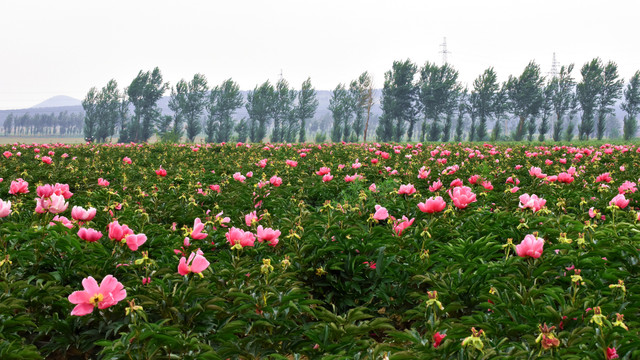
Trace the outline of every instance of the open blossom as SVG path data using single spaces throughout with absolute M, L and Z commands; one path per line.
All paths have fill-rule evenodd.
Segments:
M 238 228 L 232 227 L 225 235 L 229 243 L 232 247 L 238 245 L 242 247 L 250 246 L 250 247 L 254 246 L 255 238 L 254 234 L 250 232 L 246 231 L 246 232 Z
M 475 185 L 478 181 L 480 179 L 480 175 L 476 175 L 478 174 L 474 175 L 473 174 L 470 178 L 469 176 L 468 182 L 473 185 Z
M 432 169 L 428 169 L 428 171 L 424 165 L 420 170 L 419 168 L 418 177 L 420 179 L 426 179 L 429 177 L 431 170 Z
M 126 237 L 133 234 L 133 230 L 132 230 L 126 225 L 121 225 L 116 221 L 112 221 L 108 226 L 108 237 L 113 240 L 120 241 Z
M 233 174 L 233 179 L 240 182 L 244 182 L 246 179 L 247 178 L 240 173 L 241 172 L 237 172 Z
M 98 184 L 99 186 L 108 187 L 110 185 L 109 181 L 105 180 L 107 179 L 99 178 L 98 180 Z
M 291 160 L 286 160 L 286 164 L 291 167 L 297 167 L 298 163 L 297 161 Z
M 205 225 L 201 222 L 200 218 L 195 218 L 194 223 L 193 230 L 190 235 L 193 239 L 198 240 L 200 240 L 205 238 L 209 235 L 205 233 L 202 233 L 203 230 Z
M 397 236 L 401 236 L 405 229 L 412 225 L 415 219 L 416 218 L 409 219 L 405 216 L 403 216 L 401 220 L 394 223 L 393 228 Z
M 16 180 L 11 182 L 9 192 L 9 194 L 16 195 L 20 193 L 27 193 L 29 192 L 28 187 L 29 183 L 25 181 L 21 178 L 19 178 Z
M 73 223 L 67 218 L 63 216 L 59 215 L 55 215 L 52 220 L 49 224 L 51 226 L 55 226 L 56 224 L 56 222 L 61 224 L 66 227 L 70 229 L 73 227 Z
M 481 184 L 486 190 L 490 191 L 494 189 L 494 188 L 490 181 L 485 181 L 487 180 L 483 181 L 482 180 Z
M 539 258 L 542 253 L 543 249 L 544 241 L 542 238 L 534 236 L 533 233 L 525 236 L 524 240 L 520 244 L 516 245 L 516 251 L 518 256 L 522 257 L 526 257 Z
M 618 353 L 617 355 L 617 350 L 614 348 L 608 347 L 606 350 L 606 358 L 607 360 L 618 359 L 619 357 Z
M 574 181 L 574 177 L 570 174 L 566 172 L 562 172 L 557 175 L 557 182 L 562 183 L 570 183 Z
M 130 249 L 130 250 L 135 251 L 142 245 L 147 241 L 147 236 L 144 234 L 133 234 L 125 236 L 125 240 L 127 245 Z
M 6 202 L 1 199 L 0 200 L 0 218 L 2 218 L 6 217 L 12 212 L 11 207 L 11 201 L 6 201 Z
M 124 162 L 122 163 L 131 164 L 132 164 L 132 160 L 128 157 L 124 157 L 122 161 Z
M 608 183 L 612 181 L 613 180 L 609 172 L 606 172 L 596 177 L 596 182 L 606 182 Z
M 42 198 L 48 198 L 55 194 L 56 195 L 63 195 L 64 199 L 68 199 L 74 194 L 69 191 L 69 184 L 61 184 L 57 183 L 54 185 L 47 184 L 40 186 L 38 186 L 36 190 L 37 195 Z
M 619 207 L 621 209 L 623 209 L 629 204 L 630 200 L 625 198 L 624 194 L 617 194 L 609 203 L 609 205 L 615 205 Z
M 95 307 L 102 309 L 115 305 L 126 297 L 126 292 L 122 283 L 118 282 L 116 278 L 111 275 L 107 275 L 102 281 L 99 287 L 96 280 L 90 276 L 82 280 L 84 291 L 76 291 L 69 295 L 68 299 L 71 303 L 76 304 L 70 315 L 79 316 L 83 316 L 91 313 Z
M 519 197 L 520 201 L 519 207 L 524 209 L 529 208 L 534 212 L 536 212 L 544 207 L 546 203 L 546 200 L 541 198 L 534 194 L 532 195 L 524 194 Z
M 54 214 L 58 214 L 64 212 L 67 208 L 69 204 L 65 200 L 63 196 L 54 194 L 47 198 L 36 198 L 36 207 L 35 212 L 39 213 L 43 213 L 48 212 Z
M 635 182 L 626 181 L 618 188 L 619 194 L 624 194 L 629 192 L 634 193 L 637 191 L 636 184 Z
M 52 164 L 52 158 L 48 156 L 43 156 L 41 159 L 41 161 L 47 164 Z
M 436 192 L 438 190 L 443 186 L 442 182 L 438 179 L 437 181 L 433 182 L 431 186 L 429 186 L 429 190 L 432 192 Z
M 258 222 L 261 218 L 262 217 L 259 218 L 256 211 L 254 211 L 250 213 L 245 215 L 245 222 L 248 227 L 250 227 L 254 224 Z
M 331 170 L 327 167 L 322 167 L 315 173 L 320 176 L 321 176 L 329 174 Z
M 268 159 L 262 159 L 256 163 L 257 166 L 261 168 L 265 168 L 267 164 Z
M 86 228 L 82 227 L 83 228 L 80 228 L 77 234 L 80 238 L 86 241 L 91 242 L 95 242 L 102 238 L 103 234 L 99 231 L 90 228 Z
M 419 202 L 418 207 L 422 212 L 429 213 L 433 213 L 442 211 L 446 207 L 446 203 L 441 196 L 436 196 L 438 197 L 431 197 L 424 202 L 425 203 L 420 203 Z
M 375 193 L 376 191 L 377 193 L 377 188 L 375 183 L 372 183 L 369 187 L 369 189 L 370 191 Z
M 207 259 L 203 255 L 203 253 L 199 248 L 196 253 L 192 252 L 187 260 L 184 255 L 180 260 L 178 267 L 178 271 L 180 275 L 187 275 L 191 272 L 201 274 L 204 270 L 208 268 L 210 264 Z
M 389 214 L 386 208 L 385 208 L 380 205 L 375 205 L 375 209 L 376 211 L 373 216 L 374 219 L 379 221 L 387 219 L 389 216 Z
M 460 186 L 449 190 L 448 193 L 454 204 L 457 208 L 462 209 L 466 208 L 469 204 L 476 201 L 476 195 L 472 192 L 470 188 L 466 186 Z
M 278 237 L 282 234 L 279 230 L 274 230 L 270 228 L 263 228 L 261 224 L 257 228 L 257 238 L 260 243 L 264 242 L 268 242 L 269 245 L 275 247 L 279 241 Z
M 96 209 L 92 207 L 87 210 L 83 208 L 78 206 L 74 206 L 72 209 L 71 214 L 73 219 L 77 221 L 87 222 L 92 220 L 96 215 Z
M 160 168 L 156 170 L 155 171 L 155 172 L 158 176 L 165 177 L 167 176 L 167 171 L 165 169 L 161 168 Z
M 545 178 L 547 175 L 543 173 L 542 172 L 541 168 L 537 167 L 531 167 L 529 171 L 529 174 L 538 178 Z
M 406 184 L 408 185 L 401 185 L 398 191 L 398 194 L 403 195 L 403 194 L 410 195 L 414 194 L 416 191 L 415 187 L 411 184 Z
M 282 183 L 282 179 L 279 177 L 275 175 L 271 177 L 270 180 L 271 185 L 276 186 L 274 187 L 279 187 Z
M 439 346 L 442 341 L 447 335 L 439 332 L 436 332 L 433 336 L 433 347 L 435 348 L 439 347 Z
M 451 188 L 462 186 L 463 186 L 463 183 L 461 179 L 457 178 L 451 182 L 449 186 Z
M 328 182 L 332 180 L 333 179 L 333 175 L 329 174 L 327 174 L 323 176 L 322 181 L 324 182 Z

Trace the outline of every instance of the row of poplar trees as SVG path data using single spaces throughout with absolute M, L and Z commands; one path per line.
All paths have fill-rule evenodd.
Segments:
M 381 99 L 382 115 L 376 130 L 377 140 L 384 141 L 418 140 L 423 141 L 462 141 L 465 131 L 470 141 L 494 140 L 504 138 L 520 141 L 526 137 L 530 142 L 536 133 L 538 141 L 543 141 L 549 132 L 553 141 L 572 140 L 577 126 L 578 139 L 603 138 L 608 117 L 615 112 L 614 105 L 624 94 L 621 109 L 626 113 L 623 126 L 624 138 L 629 139 L 636 135 L 636 118 L 640 110 L 640 70 L 634 74 L 623 91 L 623 81 L 614 62 L 603 63 L 598 57 L 583 65 L 580 71 L 581 79 L 577 84 L 572 74 L 575 65 L 562 66 L 558 74 L 548 78 L 541 74 L 540 66 L 533 61 L 528 64 L 520 76 L 510 76 L 506 82 L 498 83 L 495 69 L 489 68 L 476 78 L 470 91 L 462 86 L 458 78 L 458 72 L 450 64 L 438 65 L 428 62 L 420 68 L 409 60 L 394 62 L 391 70 L 386 73 Z M 516 119 L 517 124 L 511 133 L 503 135 L 509 119 Z M 334 122 L 342 128 L 347 126 L 334 113 Z M 334 91 L 334 97 L 341 91 L 340 84 Z
M 164 82 L 159 68 L 152 71 L 140 72 L 127 88 L 120 92 L 116 80 L 110 80 L 103 89 L 91 88 L 82 103 L 85 113 L 84 135 L 86 140 L 100 142 L 110 141 L 117 133 L 119 142 L 146 142 L 155 134 L 163 141 L 178 142 L 185 136 L 187 140 L 193 142 L 202 132 L 206 142 L 225 142 L 231 140 L 235 130 L 238 141 L 261 142 L 272 124 L 271 141 L 305 141 L 306 136 L 305 129 L 307 120 L 313 118 L 318 106 L 316 92 L 308 78 L 299 92 L 291 88 L 286 80 L 281 79 L 274 85 L 267 81 L 248 92 L 246 102 L 237 83 L 229 79 L 210 89 L 205 75 L 197 74 L 189 81 L 182 79 L 172 88 L 168 106 L 174 115 L 163 115 L 157 103 L 169 88 L 169 84 Z M 250 118 L 234 121 L 233 114 L 244 105 Z

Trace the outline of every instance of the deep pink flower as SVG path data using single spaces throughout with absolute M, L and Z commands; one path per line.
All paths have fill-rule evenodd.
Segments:
M 432 169 L 428 169 L 428 171 L 424 165 L 420 170 L 419 168 L 418 177 L 420 179 L 426 179 L 429 177 L 431 170 Z
M 476 201 L 476 195 L 472 192 L 470 188 L 466 186 L 460 186 L 449 190 L 448 193 L 454 204 L 457 208 L 462 209 L 466 208 L 469 204 Z
M 626 181 L 618 188 L 619 194 L 623 194 L 631 192 L 631 193 L 635 193 L 637 191 L 636 184 L 635 182 Z
M 276 186 L 274 187 L 279 187 L 282 183 L 282 179 L 276 175 L 275 175 L 271 177 L 270 180 L 271 185 Z
M 609 360 L 614 359 L 618 359 L 619 357 L 618 353 L 617 355 L 617 350 L 614 348 L 608 347 L 606 350 L 606 359 Z
M 516 251 L 518 256 L 522 257 L 526 257 L 539 258 L 542 253 L 544 244 L 544 240 L 538 236 L 537 238 L 532 234 L 530 234 L 525 236 L 524 240 L 520 244 L 516 245 Z
M 562 172 L 557 175 L 557 182 L 562 183 L 570 183 L 574 181 L 574 177 L 570 174 L 566 172 Z
M 531 167 L 529 171 L 529 174 L 532 176 L 539 178 L 545 178 L 547 175 L 543 173 L 542 172 L 541 168 L 537 167 Z
M 10 158 L 13 154 L 9 151 L 5 151 L 3 154 L 6 158 Z
M 438 179 L 437 181 L 433 182 L 429 189 L 431 192 L 435 192 L 440 189 L 443 185 L 441 181 Z
M 209 235 L 207 234 L 202 232 L 204 228 L 205 224 L 201 222 L 200 218 L 195 218 L 194 223 L 193 230 L 190 235 L 193 239 L 198 240 L 204 239 Z
M 333 175 L 329 174 L 325 174 L 322 178 L 323 183 L 324 182 L 328 182 L 332 180 L 333 179 Z
M 401 195 L 405 194 L 406 195 L 411 195 L 415 193 L 416 191 L 415 187 L 411 184 L 406 184 L 408 185 L 401 185 L 398 191 L 398 194 Z
M 244 182 L 246 179 L 247 178 L 240 173 L 241 172 L 237 172 L 233 174 L 233 179 L 240 182 Z
M 488 181 L 484 180 L 486 181 L 482 181 L 481 185 L 487 190 L 490 191 L 494 189 L 494 188 L 490 181 Z
M 331 170 L 327 167 L 321 167 L 316 173 L 317 175 L 322 176 L 329 174 Z
M 386 220 L 389 216 L 389 214 L 386 208 L 385 208 L 380 205 L 375 205 L 375 209 L 376 211 L 373 216 L 374 219 L 379 221 Z
M 105 180 L 107 179 L 99 178 L 98 180 L 98 184 L 99 186 L 108 187 L 110 185 L 109 181 Z
M 257 228 L 257 237 L 259 242 L 261 243 L 266 241 L 271 246 L 275 247 L 279 242 L 278 238 L 282 233 L 278 230 L 274 230 L 270 228 L 263 228 L 261 224 Z
M 144 234 L 132 234 L 127 236 L 126 235 L 125 239 L 127 246 L 131 249 L 129 250 L 135 251 L 142 245 L 147 241 L 147 236 Z
M 116 278 L 111 275 L 107 275 L 102 281 L 99 287 L 96 280 L 90 276 L 82 280 L 84 291 L 76 291 L 69 295 L 68 299 L 71 303 L 76 304 L 70 315 L 79 316 L 83 316 L 91 313 L 96 306 L 100 309 L 104 309 L 114 305 L 126 297 L 126 292 L 122 283 L 118 282 Z
M 286 164 L 291 167 L 297 167 L 298 163 L 297 161 L 291 160 L 286 160 Z
M 423 203 L 419 203 L 418 206 L 421 211 L 427 213 L 433 213 L 442 211 L 446 207 L 446 203 L 441 196 L 436 196 L 438 197 L 431 197 L 428 199 Z
M 185 257 L 181 257 L 178 267 L 178 271 L 180 275 L 186 275 L 192 272 L 195 273 L 201 274 L 204 270 L 208 268 L 210 264 L 204 256 L 202 251 L 199 248 L 196 253 L 192 252 L 187 260 Z
M 87 222 L 92 220 L 96 215 L 96 209 L 92 207 L 87 210 L 83 208 L 78 206 L 74 206 L 72 209 L 71 214 L 73 219 L 77 221 Z
M 463 183 L 461 179 L 457 178 L 451 182 L 449 186 L 451 188 L 463 186 Z
M 612 181 L 613 180 L 609 172 L 605 172 L 597 177 L 596 179 L 596 183 L 599 182 L 606 182 L 608 183 Z
M 247 246 L 254 247 L 255 237 L 251 232 L 246 231 L 233 227 L 228 230 L 228 231 L 225 235 L 231 247 L 239 244 L 242 248 Z
M 433 336 L 433 347 L 435 348 L 439 347 L 439 346 L 442 341 L 447 335 L 439 332 L 436 332 Z
M 108 237 L 113 240 L 118 241 L 122 241 L 126 236 L 134 234 L 132 230 L 126 225 L 121 225 L 116 221 L 112 221 L 108 226 Z
M 624 194 L 617 194 L 609 203 L 609 205 L 615 205 L 619 207 L 621 209 L 623 209 L 629 204 L 630 200 L 625 198 Z
M 473 185 L 475 185 L 478 181 L 480 179 L 480 175 L 477 175 L 477 174 L 470 177 L 469 176 L 468 182 Z
M 248 227 L 250 227 L 259 221 L 260 221 L 261 217 L 259 218 L 258 219 L 257 212 L 255 211 L 252 212 L 245 215 L 245 222 Z
M 534 194 L 532 195 L 524 194 L 519 197 L 520 201 L 519 207 L 524 209 L 529 207 L 534 213 L 538 211 L 544 207 L 546 203 L 546 200 L 541 198 Z
M 29 183 L 25 181 L 21 178 L 19 178 L 16 180 L 11 182 L 9 193 L 9 194 L 16 195 L 20 193 L 27 193 L 29 192 L 28 187 Z
M 132 164 L 132 160 L 128 157 L 124 157 L 123 159 L 123 163 L 130 164 Z
M 405 216 L 403 216 L 401 220 L 402 221 L 396 221 L 393 226 L 393 228 L 397 236 L 401 236 L 405 229 L 412 225 L 415 219 L 415 218 L 410 219 L 410 220 Z
M 11 201 L 6 201 L 6 202 L 1 199 L 0 200 L 0 218 L 2 218 L 6 217 L 12 212 L 11 207 Z
M 77 234 L 80 238 L 86 241 L 91 242 L 95 242 L 102 238 L 103 234 L 100 232 L 90 228 L 86 228 L 82 227 L 83 228 L 80 228 Z
M 167 176 L 167 171 L 165 169 L 161 168 L 157 169 L 159 170 L 155 170 L 155 172 L 158 176 L 165 177 Z

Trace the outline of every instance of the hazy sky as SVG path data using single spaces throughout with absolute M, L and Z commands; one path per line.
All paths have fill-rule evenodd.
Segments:
M 348 82 L 366 70 L 373 74 L 377 87 L 382 87 L 385 71 L 390 69 L 393 61 L 409 58 L 420 66 L 427 61 L 441 63 L 440 44 L 447 38 L 449 63 L 459 70 L 462 82 L 470 84 L 486 67 L 493 66 L 502 82 L 511 74 L 518 75 L 530 60 L 538 62 L 545 73 L 549 71 L 554 51 L 560 64 L 576 63 L 575 77 L 579 78 L 579 67 L 594 57 L 616 61 L 622 76 L 627 80 L 640 67 L 639 26 L 640 2 L 632 0 L 588 1 L 582 0 L 494 1 L 472 0 L 446 1 L 307 1 L 303 0 L 185 1 L 86 1 L 45 0 L 19 1 L 0 0 L 0 109 L 30 107 L 54 95 L 66 95 L 82 99 L 92 86 L 102 87 L 113 77 L 123 89 L 142 70 L 150 70 L 157 66 L 172 85 L 182 78 L 191 79 L 195 73 L 204 73 L 212 86 L 231 76 L 243 89 L 250 89 L 268 79 L 275 82 L 281 73 L 296 89 L 309 76 L 316 89 L 333 89 L 339 82 Z

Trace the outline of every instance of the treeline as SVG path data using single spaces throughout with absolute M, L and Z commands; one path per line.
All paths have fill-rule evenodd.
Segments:
M 69 112 L 65 111 L 64 112 L 45 114 L 38 113 L 34 114 L 26 113 L 20 116 L 15 116 L 12 112 L 6 117 L 3 123 L 4 136 L 30 136 L 53 135 L 79 136 L 83 134 L 84 116 L 82 113 Z
M 614 62 L 603 63 L 598 57 L 583 65 L 580 71 L 581 80 L 577 83 L 572 74 L 575 65 L 562 66 L 558 74 L 548 77 L 542 75 L 539 65 L 532 61 L 525 68 L 520 76 L 510 76 L 506 82 L 498 83 L 495 69 L 489 68 L 476 78 L 471 90 L 464 88 L 458 80 L 458 72 L 448 64 L 440 66 L 428 62 L 420 68 L 409 60 L 394 62 L 391 70 L 386 73 L 381 102 L 383 112 L 376 131 L 379 141 L 425 140 L 434 141 L 462 141 L 466 132 L 466 139 L 473 141 L 504 139 L 533 141 L 535 134 L 540 142 L 545 140 L 549 134 L 554 141 L 571 140 L 577 132 L 578 138 L 586 140 L 593 136 L 602 139 L 616 103 L 624 96 L 621 107 L 626 114 L 623 123 L 624 138 L 628 140 L 635 136 L 637 125 L 636 118 L 640 110 L 640 71 L 635 72 L 623 92 L 623 81 Z M 517 119 L 517 125 L 510 133 L 504 134 L 508 120 L 513 118 Z M 345 126 L 334 111 L 334 129 Z M 334 90 L 334 96 L 338 96 L 342 90 L 340 86 Z M 505 121 L 505 130 L 500 124 Z
M 286 80 L 281 79 L 274 85 L 267 81 L 248 93 L 246 102 L 241 93 L 238 84 L 231 79 L 226 80 L 221 84 L 210 89 L 205 75 L 197 74 L 190 81 L 180 80 L 171 90 L 169 106 L 174 115 L 162 114 L 156 103 L 170 87 L 163 79 L 159 69 L 148 72 L 141 71 L 128 87 L 120 91 L 115 80 L 110 80 L 103 89 L 91 88 L 82 103 L 85 112 L 84 135 L 87 141 L 105 142 L 112 139 L 117 133 L 119 142 L 147 142 L 155 133 L 161 141 L 178 142 L 184 137 L 193 143 L 198 135 L 203 134 L 206 142 L 225 142 L 231 140 L 235 131 L 237 141 L 261 142 L 267 135 L 267 129 L 272 125 L 270 141 L 306 141 L 306 120 L 313 118 L 318 106 L 316 92 L 308 78 L 303 84 L 300 91 L 292 89 Z M 250 117 L 234 122 L 233 115 L 243 105 Z

